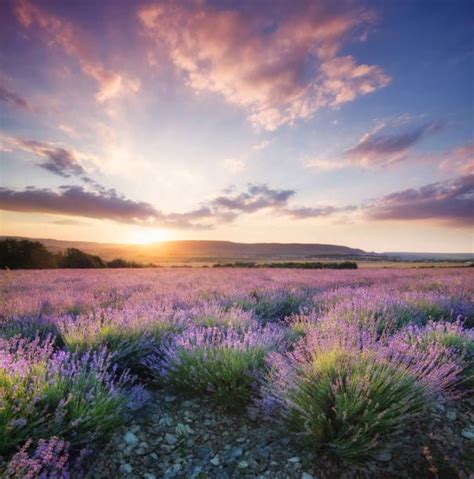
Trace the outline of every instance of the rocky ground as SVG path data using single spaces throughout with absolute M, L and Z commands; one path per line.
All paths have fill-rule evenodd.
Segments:
M 434 432 L 424 438 L 425 447 L 414 446 L 414 435 L 397 438 L 397 449 L 383 451 L 375 460 L 360 467 L 339 465 L 323 455 L 317 455 L 299 442 L 298 438 L 290 437 L 261 420 L 255 409 L 251 408 L 238 415 L 229 414 L 208 403 L 204 398 L 192 400 L 155 392 L 149 406 L 135 415 L 129 424 L 116 433 L 108 445 L 96 459 L 86 479 L 111 477 L 129 479 L 217 478 L 221 479 L 234 478 L 310 479 L 371 477 L 375 478 L 470 477 L 460 469 L 471 452 L 474 437 L 472 409 L 462 414 L 453 409 L 439 410 L 431 425 Z M 446 457 L 441 464 L 432 458 L 433 453 Z M 439 441 L 448 445 L 443 451 L 435 450 Z

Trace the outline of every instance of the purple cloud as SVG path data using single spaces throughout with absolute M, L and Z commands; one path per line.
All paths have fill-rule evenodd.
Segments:
M 255 185 L 249 184 L 247 192 L 234 195 L 220 196 L 213 200 L 210 205 L 216 210 L 227 210 L 235 212 L 250 213 L 266 208 L 278 208 L 286 205 L 290 197 L 295 194 L 295 190 L 277 190 L 268 188 L 266 185 Z
M 112 190 L 97 192 L 90 192 L 79 186 L 64 186 L 58 191 L 53 191 L 49 189 L 30 187 L 22 191 L 18 191 L 7 188 L 0 188 L 0 209 L 21 212 L 54 214 L 58 215 L 77 216 L 99 219 L 111 219 L 116 221 L 130 223 L 143 222 L 155 219 L 160 216 L 159 212 L 147 203 L 129 200 Z
M 370 218 L 380 220 L 423 220 L 427 219 L 443 221 L 459 226 L 473 227 L 474 221 L 474 174 L 459 177 L 452 180 L 430 184 L 417 189 L 408 189 L 388 195 L 377 200 L 367 207 L 366 211 Z
M 306 219 L 324 217 L 335 215 L 335 214 L 348 212 L 356 210 L 358 207 L 354 205 L 348 205 L 350 206 L 338 207 L 332 206 L 310 207 L 300 207 L 288 208 L 281 211 L 288 216 L 293 219 Z
M 0 86 L 0 101 L 10 107 L 22 110 L 28 111 L 31 109 L 29 104 L 23 97 L 1 85 Z
M 348 159 L 351 164 L 364 167 L 389 165 L 404 160 L 406 157 L 408 150 L 428 135 L 438 132 L 444 127 L 443 123 L 438 121 L 425 124 L 404 132 L 394 132 L 386 133 L 387 128 L 384 126 L 364 135 L 355 146 L 345 151 L 344 156 Z

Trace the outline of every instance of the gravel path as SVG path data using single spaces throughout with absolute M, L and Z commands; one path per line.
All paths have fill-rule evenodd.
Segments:
M 190 400 L 158 392 L 154 392 L 149 406 L 135 415 L 132 421 L 116 433 L 106 448 L 100 453 L 88 474 L 87 479 L 114 478 L 172 479 L 177 478 L 195 479 L 208 478 L 224 479 L 243 478 L 299 479 L 354 478 L 408 478 L 437 477 L 428 473 L 420 473 L 420 467 L 428 469 L 429 465 L 420 466 L 421 451 L 412 449 L 409 436 L 399 440 L 400 450 L 382 452 L 376 461 L 365 463 L 363 469 L 336 464 L 324 456 L 315 456 L 314 452 L 298 443 L 297 438 L 291 438 L 260 420 L 255 409 L 251 408 L 238 415 L 233 415 L 216 408 L 203 398 Z M 439 477 L 461 477 L 453 474 Z M 453 449 L 459 449 L 459 444 L 452 444 Z M 440 416 L 440 422 L 446 422 L 446 418 Z M 452 427 L 444 425 L 451 431 Z

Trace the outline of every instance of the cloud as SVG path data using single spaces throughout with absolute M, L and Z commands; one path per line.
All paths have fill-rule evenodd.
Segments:
M 364 168 L 368 168 L 374 166 L 385 166 L 400 162 L 406 159 L 409 150 L 427 136 L 438 132 L 444 127 L 443 123 L 438 121 L 424 124 L 401 132 L 393 131 L 388 132 L 390 125 L 383 124 L 379 125 L 372 131 L 363 135 L 357 144 L 353 147 L 345 151 L 343 155 L 350 165 Z
M 462 175 L 470 175 L 474 174 L 474 143 L 467 143 L 467 144 L 460 146 L 449 152 L 444 153 L 444 159 L 440 163 L 440 169 L 443 171 L 453 171 Z
M 244 161 L 238 159 L 232 158 L 228 158 L 222 161 L 225 168 L 234 174 L 238 174 L 245 170 L 246 169 L 246 165 Z
M 1 102 L 12 108 L 15 108 L 21 110 L 28 111 L 32 110 L 29 104 L 23 97 L 16 93 L 10 90 L 4 86 L 0 85 L 0 102 Z
M 444 222 L 458 226 L 472 227 L 474 222 L 474 174 L 459 177 L 452 180 L 430 184 L 417 189 L 408 189 L 394 193 L 378 199 L 366 207 L 367 216 L 372 219 L 381 220 L 434 220 Z
M 144 31 L 159 50 L 166 49 L 173 64 L 185 77 L 188 85 L 195 93 L 213 92 L 221 94 L 228 102 L 247 109 L 249 120 L 256 129 L 274 130 L 280 126 L 300 119 L 311 118 L 316 111 L 324 107 L 336 108 L 345 103 L 372 92 L 387 85 L 391 79 L 377 66 L 358 64 L 352 56 L 337 56 L 343 41 L 357 32 L 372 25 L 375 17 L 371 11 L 355 7 L 349 2 L 334 3 L 327 0 L 316 2 L 308 0 L 294 3 L 281 1 L 273 2 L 270 9 L 262 8 L 261 4 L 250 12 L 245 2 L 233 10 L 214 8 L 203 3 L 164 2 L 147 5 L 139 9 L 138 17 Z
M 79 154 L 67 148 L 53 144 L 30 139 L 18 138 L 6 136 L 2 138 L 10 147 L 31 153 L 43 159 L 38 166 L 52 173 L 65 178 L 74 177 L 78 177 L 86 182 L 98 185 L 88 175 L 78 158 Z
M 237 213 L 252 213 L 267 208 L 272 208 L 277 209 L 286 206 L 289 199 L 295 194 L 294 190 L 271 189 L 266 185 L 256 185 L 250 184 L 246 192 L 235 195 L 228 194 L 220 196 L 211 201 L 210 205 L 215 210 L 219 212 L 226 210 Z
M 113 190 L 90 191 L 81 186 L 63 186 L 57 192 L 46 188 L 29 187 L 24 190 L 20 191 L 9 188 L 0 188 L 0 209 L 11 211 L 104 219 L 128 223 L 141 224 L 147 226 L 163 226 L 180 229 L 211 229 L 220 224 L 232 222 L 242 215 L 254 213 L 266 209 L 270 209 L 276 212 L 283 212 L 287 205 L 289 199 L 296 193 L 292 190 L 272 189 L 265 185 L 254 185 L 250 184 L 246 191 L 235 194 L 228 192 L 200 205 L 197 209 L 182 213 L 164 213 L 148 203 L 131 200 Z
M 339 170 L 345 167 L 343 163 L 336 160 L 323 159 L 315 158 L 310 159 L 306 159 L 303 163 L 305 168 L 314 169 L 325 171 L 332 171 Z
M 41 213 L 57 215 L 76 216 L 100 219 L 109 219 L 125 223 L 145 222 L 158 217 L 159 213 L 149 204 L 130 200 L 112 190 L 97 192 L 91 192 L 80 186 L 63 186 L 58 192 L 45 188 L 30 187 L 22 191 L 18 191 L 2 187 L 0 189 L 0 209 L 11 211 L 33 213 Z
M 270 140 L 263 140 L 258 143 L 252 146 L 252 149 L 258 151 L 265 149 L 270 143 Z
M 121 73 L 105 67 L 99 60 L 96 53 L 97 49 L 89 40 L 73 23 L 58 16 L 50 14 L 27 0 L 21 0 L 16 3 L 15 13 L 18 20 L 23 27 L 29 29 L 35 26 L 44 34 L 49 46 L 60 46 L 66 54 L 77 59 L 83 73 L 87 76 L 94 79 L 99 85 L 99 90 L 95 96 L 96 100 L 101 103 L 124 94 L 137 92 L 140 88 L 140 83 L 138 79 L 129 77 Z
M 466 175 L 452 180 L 430 184 L 417 189 L 407 189 L 358 205 L 337 206 L 333 205 L 309 206 L 291 206 L 290 201 L 296 194 L 294 190 L 274 189 L 263 184 L 255 185 L 250 183 L 244 192 L 229 190 L 189 211 L 165 213 L 148 203 L 131 200 L 113 190 L 90 191 L 81 186 L 61 186 L 57 192 L 46 188 L 28 187 L 21 191 L 4 187 L 0 188 L 0 210 L 68 216 L 72 222 L 75 216 L 156 227 L 157 226 L 179 229 L 206 230 L 213 229 L 219 225 L 233 222 L 242 216 L 266 210 L 278 216 L 285 216 L 292 220 L 305 220 L 321 218 L 344 217 L 356 212 L 358 217 L 370 220 L 401 220 L 405 221 L 428 220 L 459 226 L 472 226 L 474 218 L 474 175 Z
M 29 187 L 22 191 L 5 188 L 0 188 L 0 209 L 11 211 L 85 217 L 100 219 L 108 219 L 121 222 L 132 223 L 141 223 L 152 226 L 160 225 L 175 228 L 210 229 L 219 224 L 233 221 L 243 214 L 253 213 L 266 208 L 272 208 L 276 210 L 285 207 L 289 198 L 295 193 L 291 190 L 284 190 L 272 189 L 265 185 L 249 185 L 245 193 L 221 195 L 201 205 L 197 209 L 182 213 L 163 213 L 148 203 L 130 200 L 113 190 L 90 191 L 80 186 L 62 186 L 58 192 L 45 188 Z
M 310 207 L 300 207 L 290 208 L 282 210 L 282 213 L 285 214 L 291 218 L 299 220 L 306 219 L 315 218 L 326 217 L 341 213 L 345 213 L 353 211 L 357 209 L 357 206 L 351 206 L 339 207 L 332 206 Z

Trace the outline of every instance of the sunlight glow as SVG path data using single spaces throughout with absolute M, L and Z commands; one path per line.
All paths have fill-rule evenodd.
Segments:
M 142 228 L 133 231 L 128 242 L 134 244 L 149 244 L 153 243 L 158 242 L 168 241 L 172 239 L 172 234 L 167 230 L 163 229 L 159 229 Z

